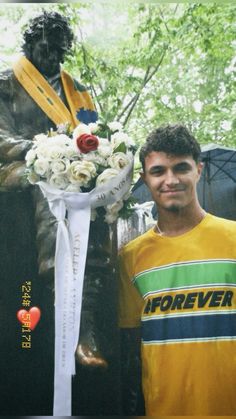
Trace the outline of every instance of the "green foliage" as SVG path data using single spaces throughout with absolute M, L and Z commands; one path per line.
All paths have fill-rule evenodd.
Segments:
M 85 2 L 78 3 L 44 4 L 34 4 L 33 11 L 47 8 L 56 9 L 70 17 L 77 39 L 72 51 L 64 64 L 65 68 L 91 89 L 92 94 L 102 121 L 120 120 L 139 146 L 151 130 L 161 124 L 181 122 L 187 125 L 194 133 L 201 143 L 216 142 L 226 145 L 235 145 L 234 135 L 236 124 L 235 112 L 236 86 L 235 72 L 236 60 L 235 52 L 236 48 L 235 28 L 236 14 L 236 5 L 232 3 L 223 4 L 217 3 L 183 3 L 125 2 Z M 0 20 L 6 19 L 13 26 L 24 18 L 24 6 L 20 5 L 12 7 L 0 6 Z M 9 55 L 13 51 L 8 49 Z
M 135 137 L 138 144 L 142 143 L 147 134 L 157 125 L 178 122 L 186 124 L 196 135 L 200 142 L 217 142 L 227 145 L 235 144 L 234 134 L 235 118 L 235 28 L 236 6 L 232 4 L 225 5 L 207 4 L 143 4 L 138 8 L 133 5 L 128 6 L 127 37 L 116 43 L 115 50 L 94 45 L 82 39 L 76 46 L 73 64 L 81 69 L 81 76 L 84 82 L 90 85 L 100 114 L 106 120 L 119 119 Z
M 127 153 L 126 152 L 127 149 L 125 144 L 124 142 L 120 144 L 119 145 L 116 149 L 115 147 L 114 153 L 119 152 Z

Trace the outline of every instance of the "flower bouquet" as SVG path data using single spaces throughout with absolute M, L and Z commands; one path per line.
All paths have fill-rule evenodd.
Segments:
M 42 181 L 54 188 L 68 192 L 81 193 L 88 192 L 99 186 L 107 184 L 112 178 L 116 178 L 122 171 L 126 167 L 130 167 L 133 161 L 133 152 L 135 149 L 133 141 L 123 130 L 122 125 L 118 122 L 113 122 L 107 124 L 99 123 L 81 124 L 73 131 L 72 138 L 66 132 L 68 131 L 66 126 L 59 126 L 58 131 L 49 133 L 48 135 L 40 134 L 35 136 L 33 146 L 27 153 L 26 158 L 27 175 L 30 183 L 34 184 Z M 131 202 L 129 190 L 118 200 L 103 207 L 104 217 L 105 221 L 109 224 L 114 222 L 119 217 L 130 211 Z M 96 218 L 97 210 L 93 208 L 91 216 L 92 221 Z
M 75 353 L 79 337 L 83 285 L 90 225 L 90 221 L 102 215 L 106 223 L 113 223 L 125 208 L 129 212 L 131 201 L 129 195 L 133 169 L 133 158 L 134 144 L 117 121 L 106 125 L 100 122 L 87 125 L 79 124 L 71 134 L 66 126 L 59 126 L 57 132 L 36 135 L 31 149 L 26 156 L 27 177 L 30 183 L 38 185 L 48 202 L 50 210 L 56 218 L 58 223 L 56 243 L 55 262 L 55 362 L 54 385 L 54 415 L 71 416 L 71 379 L 75 371 Z

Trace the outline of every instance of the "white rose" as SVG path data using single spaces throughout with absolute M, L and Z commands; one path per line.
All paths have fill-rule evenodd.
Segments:
M 64 152 L 65 154 L 64 148 L 60 145 L 59 145 L 55 144 L 57 145 L 52 145 L 52 146 L 48 148 L 48 158 L 52 160 L 56 159 L 57 160 L 62 158 L 63 156 L 64 158 Z
M 38 146 L 35 150 L 38 158 L 41 159 L 47 159 L 49 154 L 49 148 L 47 144 L 46 143 L 42 143 L 42 144 Z
M 109 140 L 103 138 L 99 138 L 99 145 L 97 149 L 97 151 L 101 156 L 105 158 L 109 157 L 112 153 L 113 148 Z
M 83 155 L 83 160 L 85 161 L 89 161 L 94 162 L 95 165 L 106 166 L 107 166 L 107 162 L 105 158 L 101 156 L 95 151 L 92 151 L 88 153 Z
M 91 133 L 96 133 L 99 129 L 99 125 L 96 123 L 89 123 L 88 126 L 90 130 Z
M 105 183 L 109 181 L 114 177 L 116 177 L 119 173 L 119 171 L 117 169 L 109 168 L 105 170 L 97 177 L 96 184 L 96 185 L 100 185 Z
M 72 140 L 65 134 L 59 134 L 61 135 L 56 135 L 48 139 L 48 145 L 51 146 L 56 146 L 56 145 L 64 147 L 69 144 Z
M 47 159 L 39 159 L 34 162 L 34 169 L 35 173 L 39 175 L 40 176 L 45 176 L 47 173 L 49 169 L 49 163 Z
M 68 185 L 68 180 L 66 176 L 64 175 L 57 174 L 53 174 L 50 178 L 49 181 L 50 185 L 56 188 L 60 189 L 65 190 Z
M 78 149 L 75 142 L 73 141 L 72 140 L 70 145 L 65 148 L 64 153 L 65 158 L 68 158 L 70 160 L 78 160 L 78 157 L 82 155 L 82 154 Z
M 111 146 L 111 145 L 110 141 L 106 138 L 100 138 L 99 136 L 99 146 L 97 147 L 102 146 L 106 147 Z
M 36 159 L 36 151 L 31 149 L 27 152 L 25 159 L 26 159 L 26 167 L 28 167 L 33 164 L 35 159 Z
M 73 132 L 73 139 L 77 139 L 80 135 L 85 134 L 91 134 L 91 132 L 89 126 L 85 124 L 80 123 L 75 129 Z
M 50 165 L 51 171 L 56 174 L 62 173 L 66 173 L 67 169 L 68 169 L 70 164 L 69 160 L 65 159 L 60 159 L 56 160 L 53 160 Z
M 128 136 L 128 134 L 121 132 L 115 132 L 111 137 L 111 143 L 113 147 L 113 148 L 117 148 L 121 143 L 125 143 L 126 146 L 129 147 L 134 145 L 135 144 L 132 139 Z
M 97 154 L 96 151 L 90 151 L 89 153 L 85 154 L 81 153 L 82 155 L 82 157 L 83 161 L 87 161 L 96 162 L 97 158 Z
M 78 184 L 72 184 L 70 183 L 66 188 L 65 190 L 68 192 L 81 192 L 80 187 Z
M 62 123 L 57 125 L 57 131 L 59 134 L 62 133 L 69 132 L 70 130 L 70 123 L 68 122 L 64 123 Z
M 129 156 L 122 152 L 118 152 L 109 157 L 108 162 L 109 166 L 112 168 L 118 169 L 122 169 L 130 163 L 130 159 Z
M 73 183 L 77 183 L 81 185 L 87 187 L 92 178 L 94 178 L 96 174 L 96 168 L 94 164 L 92 162 L 83 160 L 84 161 L 76 161 L 72 162 L 69 168 L 68 173 L 69 178 L 72 184 Z
M 114 132 L 115 131 L 120 131 L 124 128 L 123 127 L 121 123 L 117 121 L 112 121 L 114 122 L 108 123 L 108 128 L 109 126 L 110 130 Z
M 110 224 L 114 222 L 118 217 L 118 214 L 120 210 L 123 206 L 123 200 L 118 200 L 120 201 L 116 201 L 114 204 L 110 205 L 107 205 L 106 210 L 105 221 Z
M 42 143 L 43 142 L 48 141 L 48 139 L 47 135 L 46 135 L 42 133 L 40 134 L 38 134 L 34 136 L 34 142 L 38 143 Z

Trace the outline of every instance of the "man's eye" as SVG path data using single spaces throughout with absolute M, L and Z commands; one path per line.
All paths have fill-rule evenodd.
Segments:
M 175 171 L 178 172 L 186 172 L 190 170 L 190 169 L 189 165 L 185 165 L 184 163 L 184 165 L 180 165 L 175 168 Z
M 149 173 L 153 176 L 161 176 L 164 172 L 164 170 L 160 169 L 155 169 L 153 170 Z

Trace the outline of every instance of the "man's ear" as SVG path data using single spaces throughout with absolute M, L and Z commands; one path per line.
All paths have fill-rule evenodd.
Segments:
M 199 177 L 198 180 L 200 179 L 204 165 L 204 163 L 203 162 L 199 162 L 197 166 L 198 174 Z
M 139 172 L 140 176 L 144 183 L 146 183 L 145 172 L 141 171 L 143 172 Z

